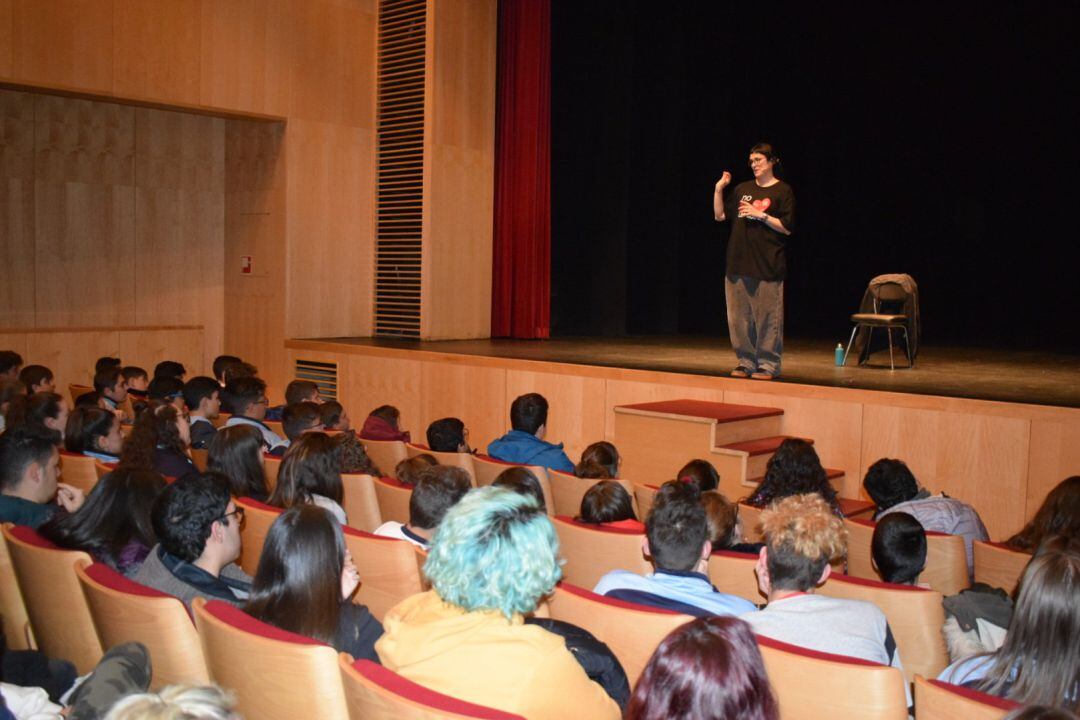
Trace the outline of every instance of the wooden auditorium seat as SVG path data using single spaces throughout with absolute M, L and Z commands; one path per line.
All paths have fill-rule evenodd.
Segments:
M 237 563 L 247 574 L 254 576 L 257 570 L 259 560 L 266 537 L 272 524 L 284 510 L 271 506 L 248 497 L 236 498 L 236 505 L 244 509 L 244 521 L 241 527 L 241 555 Z
M 634 489 L 633 495 L 637 509 L 639 519 L 644 522 L 651 510 L 655 495 L 660 486 L 657 484 L 650 484 L 634 483 L 633 487 Z
M 563 580 L 579 587 L 592 589 L 607 572 L 614 570 L 625 570 L 639 574 L 652 573 L 652 564 L 644 557 L 642 547 L 643 533 L 619 528 L 610 528 L 578 522 L 571 517 L 557 516 L 552 519 L 559 541 L 561 554 L 566 560 L 563 570 Z
M 589 489 L 601 480 L 597 479 L 579 478 L 574 475 L 558 471 L 548 470 L 548 477 L 553 498 L 553 514 L 574 517 L 579 515 L 582 499 Z M 611 481 L 621 484 L 629 495 L 636 514 L 637 508 L 633 483 L 625 479 L 616 478 Z
M 68 385 L 70 399 L 72 407 L 74 407 L 78 398 L 84 395 L 95 391 L 93 386 L 88 386 L 77 384 L 70 384 Z
M 74 571 L 75 565 L 81 561 L 90 564 L 92 558 L 85 552 L 60 549 L 28 527 L 5 524 L 2 532 L 38 649 L 51 658 L 64 659 L 73 663 L 81 675 L 93 670 L 103 653 L 87 604 Z
M 858 718 L 862 720 L 907 720 L 908 716 L 904 676 L 898 669 L 866 660 L 805 649 L 758 635 L 757 639 L 767 673 L 780 706 L 780 720 L 837 720 L 841 718 Z
M 94 458 L 78 453 L 73 453 L 62 449 L 59 454 L 59 464 L 61 475 L 60 480 L 79 489 L 88 494 L 98 482 L 99 477 Z
M 760 527 L 760 518 L 762 509 L 740 502 L 737 507 L 739 517 L 742 523 L 742 531 L 745 543 L 754 543 L 765 542 Z
M 379 512 L 383 522 L 395 521 L 408 524 L 409 518 L 409 507 L 412 491 L 412 486 L 401 482 L 393 478 L 374 478 L 373 483 L 374 491 L 377 498 Z
M 211 681 L 235 692 L 238 704 L 236 709 L 243 717 L 264 720 L 296 720 L 300 718 L 318 718 L 322 720 L 347 720 L 348 716 L 336 652 L 329 646 L 310 638 L 282 630 L 257 620 L 230 604 L 197 598 L 193 602 L 196 625 Z
M 12 650 L 25 650 L 35 647 L 30 629 L 29 620 L 5 541 L 0 538 L 0 620 L 8 648 Z
M 970 586 L 963 536 L 927 531 L 927 559 L 925 569 L 918 579 L 946 597 Z M 869 520 L 855 519 L 844 519 L 844 525 L 848 532 L 847 575 L 875 580 L 881 580 L 871 564 L 871 542 L 875 523 Z
M 999 720 L 1021 705 L 1012 701 L 967 688 L 932 679 L 927 679 L 919 675 L 914 680 L 916 715 L 919 720 Z
M 365 605 L 380 622 L 388 610 L 407 597 L 426 590 L 421 568 L 423 557 L 412 544 L 404 540 L 378 536 L 346 526 L 343 530 L 346 544 L 358 569 L 361 584 L 354 598 L 355 602 Z
M 661 640 L 676 628 L 695 619 L 687 615 L 668 610 L 636 604 L 602 596 L 564 581 L 558 585 L 547 603 L 551 618 L 571 623 L 587 630 L 602 642 L 606 643 L 620 661 L 632 688 Z
M 208 464 L 208 449 L 192 448 L 188 450 L 193 463 L 199 472 L 206 472 Z
M 349 655 L 342 653 L 338 659 L 350 720 L 462 720 L 469 719 L 498 720 L 524 720 L 520 716 L 467 702 L 431 690 L 409 680 L 373 662 L 364 659 L 353 661 Z
M 405 447 L 409 458 L 415 457 L 422 454 L 428 454 L 436 458 L 439 465 L 459 467 L 465 470 L 469 475 L 472 486 L 477 487 L 472 453 L 436 452 L 423 445 L 408 443 Z M 385 473 L 393 473 L 393 468 L 385 468 L 379 467 Z
M 376 467 L 386 476 L 396 476 L 396 466 L 403 460 L 407 459 L 408 455 L 405 443 L 400 441 L 384 441 L 359 439 L 369 457 Z
M 271 495 L 275 490 L 281 465 L 283 461 L 282 457 L 275 456 L 268 453 L 263 453 L 263 466 L 267 490 Z
M 1002 543 L 975 541 L 973 545 L 974 565 L 974 581 L 1003 589 L 1011 594 L 1017 585 L 1033 555 L 1013 549 Z
M 105 651 L 128 641 L 138 641 L 147 647 L 152 661 L 153 670 L 151 688 L 155 690 L 176 683 L 200 685 L 207 684 L 209 679 L 198 636 L 191 617 L 179 599 L 128 579 L 105 564 L 84 562 L 76 565 L 76 573 L 102 646 Z
M 535 475 L 542 489 L 547 513 L 550 517 L 554 515 L 554 500 L 548 476 L 547 469 L 541 466 L 516 464 L 505 462 L 484 455 L 477 455 L 473 457 L 473 462 L 477 487 L 492 485 L 502 472 L 511 467 L 524 467 Z
M 117 465 L 115 464 L 107 464 L 95 459 L 94 468 L 99 481 L 102 477 L 116 469 Z
M 708 573 L 710 580 L 717 590 L 743 598 L 757 605 L 764 603 L 766 599 L 759 590 L 755 567 L 758 559 L 758 555 L 722 550 L 711 553 L 708 564 Z
M 346 514 L 349 526 L 368 532 L 372 532 L 384 522 L 380 510 L 378 497 L 375 490 L 375 481 L 370 475 L 349 473 L 341 474 L 343 490 L 343 497 L 342 506 Z
M 836 574 L 832 574 L 828 580 L 817 590 L 818 594 L 838 598 L 867 601 L 877 606 L 885 614 L 899 650 L 906 678 L 910 682 L 916 674 L 935 677 L 949 665 L 949 657 L 942 630 L 945 621 L 942 593 L 909 585 L 900 585 Z
M 215 427 L 217 429 L 224 427 L 227 422 L 232 416 L 230 413 L 220 412 L 218 417 L 210 419 L 212 423 Z

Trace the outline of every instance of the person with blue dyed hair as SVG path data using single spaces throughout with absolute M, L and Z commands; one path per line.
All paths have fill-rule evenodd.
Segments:
M 454 697 L 532 719 L 578 717 L 619 719 L 620 709 L 599 684 L 590 680 L 561 637 L 524 620 L 550 592 L 561 577 L 558 542 L 552 524 L 535 499 L 503 488 L 488 487 L 471 491 L 448 512 L 436 531 L 424 570 L 434 589 L 408 598 L 389 611 L 383 621 L 385 633 L 375 646 L 382 665 L 421 685 Z

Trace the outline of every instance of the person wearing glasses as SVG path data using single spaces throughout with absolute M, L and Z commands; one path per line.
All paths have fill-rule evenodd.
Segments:
M 240 557 L 243 508 L 237 506 L 230 493 L 228 481 L 221 473 L 212 472 L 188 474 L 167 486 L 154 505 L 152 523 L 158 542 L 152 549 L 133 579 L 156 590 L 172 595 L 183 601 L 190 611 L 192 600 L 197 597 L 221 600 L 240 607 L 249 596 L 252 579 L 234 563 Z
M 731 181 L 731 172 L 725 171 L 715 185 L 713 201 L 715 221 L 732 220 L 726 260 L 725 290 L 729 334 L 737 359 L 737 366 L 730 373 L 732 377 L 771 380 L 780 375 L 783 344 L 783 286 L 787 272 L 785 252 L 786 240 L 794 230 L 795 199 L 791 186 L 775 176 L 780 161 L 770 143 L 759 143 L 751 149 L 748 160 L 754 179 L 740 183 L 725 200 L 724 193 Z
M 251 425 L 260 430 L 267 450 L 271 451 L 277 447 L 288 443 L 264 423 L 268 401 L 266 394 L 266 382 L 253 375 L 229 379 L 224 390 L 224 397 L 233 414 L 226 422 L 226 427 L 242 424 Z

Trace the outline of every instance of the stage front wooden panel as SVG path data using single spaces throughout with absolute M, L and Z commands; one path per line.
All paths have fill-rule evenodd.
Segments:
M 1023 526 L 1051 488 L 1068 475 L 1080 473 L 1080 410 L 1075 409 L 784 383 L 758 384 L 726 378 L 433 352 L 404 350 L 294 339 L 286 342 L 290 366 L 299 358 L 337 364 L 340 396 L 357 427 L 372 408 L 389 403 L 401 409 L 405 427 L 421 442 L 429 422 L 451 414 L 465 420 L 473 447 L 480 448 L 509 429 L 509 403 L 518 395 L 536 390 L 551 401 L 548 440 L 564 443 L 573 461 L 589 443 L 603 439 L 614 441 L 629 458 L 626 444 L 634 438 L 615 436 L 615 405 L 687 398 L 784 409 L 782 434 L 812 437 L 824 465 L 845 471 L 837 489 L 846 497 L 864 497 L 860 481 L 869 465 L 883 456 L 905 459 L 924 487 L 969 501 L 978 509 L 993 539 L 1003 539 Z M 635 482 L 661 482 L 672 478 L 687 457 L 677 463 L 642 465 L 639 476 L 629 460 L 623 474 Z

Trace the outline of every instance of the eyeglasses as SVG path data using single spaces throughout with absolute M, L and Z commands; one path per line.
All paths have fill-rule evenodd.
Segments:
M 240 524 L 243 522 L 245 514 L 244 508 L 238 506 L 233 511 L 226 513 L 215 520 L 218 521 L 227 521 L 230 516 L 235 516 Z
M 269 399 L 264 396 L 257 400 L 252 403 L 253 404 L 266 404 L 270 401 L 267 400 Z

